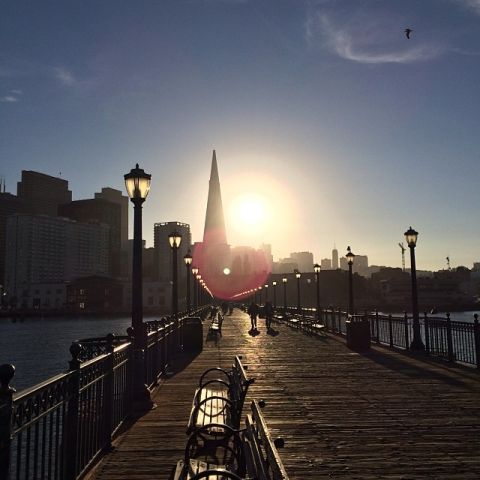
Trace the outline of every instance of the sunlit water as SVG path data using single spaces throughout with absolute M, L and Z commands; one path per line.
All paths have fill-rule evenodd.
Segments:
M 131 324 L 131 318 L 125 316 L 116 318 L 38 318 L 30 318 L 14 322 L 10 319 L 0 317 L 0 364 L 8 363 L 15 364 L 16 372 L 12 384 L 18 391 L 38 383 L 54 375 L 65 371 L 68 367 L 68 361 L 71 357 L 69 352 L 69 348 L 73 340 L 90 337 L 100 337 L 112 333 L 119 335 L 126 335 L 126 330 Z M 145 318 L 146 321 L 154 318 Z

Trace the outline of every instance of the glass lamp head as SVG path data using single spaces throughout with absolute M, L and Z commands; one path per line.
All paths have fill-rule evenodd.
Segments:
M 124 175 L 125 184 L 128 195 L 132 202 L 137 200 L 144 201 L 146 198 L 149 192 L 151 180 L 151 175 L 144 172 L 144 170 L 139 168 L 138 162 L 136 168 L 132 169 L 129 173 Z
M 351 252 L 351 249 L 349 245 L 347 248 L 347 252 L 346 257 L 349 265 L 351 265 L 353 264 L 355 255 Z
M 409 230 L 406 231 L 404 235 L 405 235 L 406 241 L 409 247 L 415 247 L 416 245 L 418 234 L 418 232 L 416 231 L 410 226 Z
M 172 249 L 173 248 L 179 248 L 182 238 L 180 233 L 179 232 L 175 230 L 169 236 L 169 243 Z
M 320 273 L 321 268 L 319 264 L 315 264 L 313 268 L 315 273 Z
M 301 275 L 301 273 L 297 270 L 295 270 L 295 277 L 298 279 L 300 279 Z
M 284 278 L 283 276 L 282 281 L 285 285 L 286 284 L 288 280 L 285 276 Z
M 196 266 L 192 266 L 192 269 L 191 270 L 193 275 L 196 276 L 198 274 L 199 270 Z
M 184 257 L 184 262 L 186 266 L 190 266 L 192 263 L 193 259 L 189 250 L 186 255 Z

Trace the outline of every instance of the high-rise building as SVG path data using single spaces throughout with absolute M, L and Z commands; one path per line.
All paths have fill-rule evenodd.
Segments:
M 121 205 L 101 198 L 78 200 L 59 206 L 59 215 L 84 223 L 89 222 L 94 222 L 105 225 L 109 227 L 109 261 L 110 269 L 109 274 L 114 277 L 120 275 L 121 228 Z
M 216 151 L 213 150 L 211 169 L 209 184 L 208 198 L 205 222 L 203 242 L 212 245 L 226 245 L 227 243 L 224 217 L 220 185 L 216 155 Z
M 330 259 L 329 258 L 325 258 L 321 260 L 321 269 L 324 270 L 331 270 L 332 268 L 332 263 Z
M 290 254 L 292 261 L 298 265 L 298 270 L 301 272 L 309 272 L 313 271 L 313 267 L 314 263 L 313 258 L 313 253 L 309 252 L 294 252 Z
M 123 195 L 122 191 L 114 189 L 107 187 L 103 187 L 100 193 L 99 192 L 95 193 L 94 199 L 102 199 L 107 201 L 113 203 L 120 205 L 121 216 L 120 219 L 120 240 L 122 249 L 126 249 L 128 246 L 128 208 L 129 200 L 128 196 Z
M 72 201 L 72 193 L 68 188 L 68 181 L 60 178 L 50 176 L 39 172 L 22 170 L 22 176 L 21 181 L 17 183 L 17 195 L 25 204 L 25 209 L 26 213 L 37 214 L 43 214 L 51 216 L 58 216 L 58 206 Z
M 172 221 L 170 222 L 154 223 L 154 247 L 155 275 L 158 281 L 172 281 L 172 250 L 169 243 L 169 236 L 172 232 L 177 231 L 181 235 L 182 239 L 177 254 L 177 263 L 179 278 L 185 278 L 185 272 L 186 268 L 183 259 L 184 255 L 188 252 L 191 247 L 191 239 L 190 224 Z
M 5 192 L 0 192 L 0 285 L 4 286 L 5 278 L 5 259 L 6 237 L 6 232 L 7 218 L 16 213 L 21 213 L 23 210 L 23 202 L 15 195 Z
M 81 223 L 61 217 L 51 217 L 46 215 L 14 214 L 7 219 L 5 282 L 8 295 L 17 299 L 16 303 L 20 304 L 20 298 L 25 306 L 33 307 L 30 300 L 34 294 L 32 290 L 35 285 L 53 284 L 62 284 L 80 277 L 92 275 L 108 275 L 108 247 L 109 231 L 108 226 L 96 223 Z
M 338 251 L 335 246 L 332 251 L 332 269 L 335 270 L 339 268 L 339 262 Z

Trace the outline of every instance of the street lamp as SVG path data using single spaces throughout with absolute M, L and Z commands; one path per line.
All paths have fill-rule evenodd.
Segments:
M 259 305 L 263 304 L 262 303 L 262 286 L 260 286 L 258 287 L 259 293 Z
M 267 284 L 264 285 L 265 289 L 265 304 L 268 300 L 268 289 L 269 285 Z
M 287 312 L 287 285 L 288 279 L 285 277 L 282 278 L 283 287 L 284 305 L 284 315 L 286 318 Z
M 203 305 L 201 297 L 200 285 L 200 281 L 202 277 L 201 274 L 197 274 L 196 276 L 197 282 L 197 297 L 198 305 Z
M 301 313 L 302 309 L 301 309 L 300 290 L 300 283 L 301 273 L 297 270 L 295 270 L 295 276 L 297 280 L 297 309 L 298 313 Z
M 349 310 L 350 316 L 354 314 L 353 288 L 353 264 L 355 255 L 352 252 L 350 246 L 347 247 L 347 252 L 346 256 L 349 268 Z
M 320 276 L 321 267 L 319 264 L 315 264 L 313 268 L 315 273 L 316 281 L 316 304 L 317 320 L 320 321 L 322 320 L 322 315 L 320 305 L 320 291 L 319 274 Z
M 272 282 L 273 290 L 273 296 L 274 308 L 276 308 L 276 290 L 277 282 L 275 281 Z
M 152 405 L 148 388 L 145 384 L 145 352 L 147 340 L 147 335 L 145 326 L 143 323 L 143 297 L 142 270 L 142 205 L 148 196 L 151 180 L 151 175 L 144 172 L 137 163 L 135 168 L 128 173 L 124 175 L 125 184 L 128 195 L 134 206 L 134 229 L 132 279 L 132 326 L 134 334 L 134 350 L 135 368 L 134 399 L 141 409 Z
M 168 236 L 170 246 L 172 250 L 172 313 L 176 319 L 178 315 L 178 276 L 177 261 L 178 249 L 180 245 L 182 238 L 180 234 L 175 230 Z
M 191 271 L 194 278 L 193 287 L 193 293 L 194 297 L 193 304 L 194 308 L 197 308 L 198 306 L 197 290 L 196 277 L 197 273 L 198 275 L 199 270 L 196 266 L 192 266 Z
M 190 270 L 192 263 L 193 259 L 191 254 L 190 249 L 184 257 L 184 262 L 186 267 L 187 273 L 186 277 L 187 285 L 186 298 L 187 296 L 187 311 L 189 312 L 191 307 L 190 296 Z
M 410 349 L 423 351 L 425 348 L 421 337 L 418 308 L 418 299 L 416 275 L 416 271 L 415 250 L 418 234 L 411 226 L 405 233 L 406 241 L 410 249 L 411 271 L 412 299 L 413 332 L 413 339 L 410 345 Z

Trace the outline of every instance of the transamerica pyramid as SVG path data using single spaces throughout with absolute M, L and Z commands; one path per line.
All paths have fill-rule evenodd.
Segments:
M 224 216 L 222 203 L 219 176 L 216 155 L 216 151 L 213 150 L 209 187 L 207 207 L 205 221 L 203 242 L 212 245 L 223 245 L 227 244 Z

